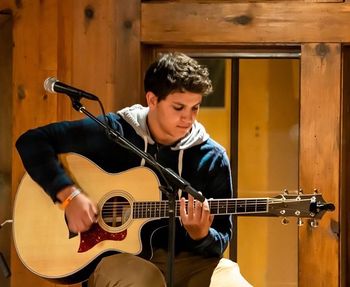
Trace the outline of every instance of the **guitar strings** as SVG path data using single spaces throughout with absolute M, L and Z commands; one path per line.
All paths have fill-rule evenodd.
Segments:
M 223 199 L 211 200 L 209 202 L 209 206 L 211 210 L 221 211 L 221 213 L 229 213 L 229 211 L 233 209 L 237 212 L 241 212 L 245 211 L 250 212 L 262 212 L 267 211 L 267 208 L 262 210 L 259 208 L 265 207 L 269 204 L 277 204 L 284 203 L 310 201 L 310 199 L 302 199 L 298 200 L 292 199 L 284 199 L 265 198 L 261 199 L 246 199 L 242 200 L 232 199 L 225 200 L 226 202 L 222 203 Z M 143 216 L 155 214 L 154 215 L 166 214 L 168 211 L 168 201 L 165 200 L 161 201 L 155 201 L 135 202 L 134 201 L 132 205 L 127 202 L 106 202 L 102 208 L 103 216 L 112 216 L 116 214 L 122 214 L 125 212 L 129 212 L 129 214 L 132 209 L 134 214 L 138 214 Z M 177 214 L 179 211 L 179 201 L 177 201 Z M 284 210 L 291 210 L 288 206 L 284 206 Z M 186 201 L 186 207 L 188 207 L 188 201 Z M 256 207 L 253 209 L 250 207 Z

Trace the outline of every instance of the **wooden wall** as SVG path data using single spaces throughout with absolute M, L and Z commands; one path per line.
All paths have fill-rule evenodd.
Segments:
M 19 135 L 27 129 L 61 119 L 74 119 L 82 116 L 77 112 L 71 109 L 70 101 L 62 95 L 46 94 L 43 88 L 43 81 L 50 76 L 55 76 L 62 81 L 69 83 L 98 95 L 103 103 L 106 110 L 114 110 L 122 106 L 131 104 L 139 101 L 141 97 L 140 88 L 141 84 L 140 63 L 140 6 L 139 1 L 128 1 L 128 5 L 121 1 L 84 1 L 56 0 L 38 1 L 40 0 L 6 1 L 1 0 L 0 5 L 0 11 L 11 11 L 13 19 L 13 37 L 14 41 L 13 52 L 13 113 L 12 146 Z M 54 284 L 43 280 L 30 273 L 20 262 L 13 248 L 11 267 L 12 271 L 11 286 L 55 286 Z M 16 150 L 12 149 L 12 184 L 13 196 L 24 171 Z M 95 114 L 100 112 L 97 104 L 86 102 L 86 107 Z
M 12 141 L 11 137 L 12 131 L 12 17 L 7 14 L 0 14 L 0 97 L 0 223 L 11 218 L 12 211 L 10 201 L 11 203 L 11 152 L 10 154 Z M 11 224 L 6 224 L 0 231 L 0 251 L 8 265 L 10 264 L 11 229 Z M 0 274 L 0 286 L 5 287 L 9 287 L 10 279 Z
M 42 88 L 44 79 L 49 76 L 56 76 L 61 80 L 89 91 L 99 96 L 108 111 L 142 100 L 142 70 L 152 56 L 155 47 L 169 48 L 184 47 L 224 50 L 297 46 L 301 48 L 301 79 L 300 96 L 301 100 L 300 139 L 300 186 L 307 194 L 317 187 L 327 200 L 336 203 L 337 210 L 323 218 L 318 229 L 312 231 L 306 223 L 299 231 L 299 286 L 346 286 L 350 269 L 346 262 L 348 224 L 344 210 L 348 207 L 348 200 L 344 201 L 347 186 L 345 157 L 348 153 L 344 128 L 348 128 L 349 112 L 343 112 L 343 45 L 350 43 L 350 3 L 337 1 L 324 3 L 313 1 L 276 1 L 260 3 L 220 1 L 152 1 L 130 0 L 119 1 L 75 0 L 0 0 L 0 11 L 11 11 L 13 16 L 13 104 L 12 143 L 24 131 L 32 127 L 61 119 L 78 118 L 78 114 L 71 109 L 69 101 L 62 95 L 47 95 Z M 16 252 L 12 248 L 12 286 L 55 286 L 34 276 L 19 263 Z M 12 148 L 12 184 L 13 196 L 24 171 L 16 151 Z M 92 103 L 85 103 L 91 112 L 99 112 L 98 107 Z

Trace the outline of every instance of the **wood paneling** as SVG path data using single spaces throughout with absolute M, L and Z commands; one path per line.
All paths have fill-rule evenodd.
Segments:
M 329 3 L 306 3 L 284 1 L 276 3 L 191 3 L 142 3 L 142 11 L 141 40 L 145 43 L 163 44 L 188 43 L 224 44 L 233 43 L 275 43 L 324 42 L 350 42 L 350 30 L 345 28 L 350 21 L 350 8 L 349 3 L 339 3 L 335 4 Z
M 0 14 L 0 97 L 0 223 L 11 218 L 12 211 L 11 206 L 11 158 L 12 142 L 11 138 L 12 132 L 12 49 L 12 34 L 13 20 L 11 15 L 6 15 Z M 10 264 L 11 228 L 12 227 L 9 223 L 6 227 L 0 230 L 0 252 L 4 257 L 7 264 Z M 0 286 L 5 287 L 10 287 L 10 279 L 4 277 L 1 271 L 0 280 Z
M 307 224 L 300 228 L 299 239 L 299 286 L 334 286 L 338 286 L 339 266 L 338 256 L 339 248 L 339 192 L 340 136 L 340 104 L 341 44 L 320 44 L 302 44 L 301 65 L 300 140 L 300 187 L 307 193 L 311 193 L 315 188 L 322 193 L 326 201 L 334 203 L 336 207 L 335 211 L 324 215 L 318 228 L 314 229 Z
M 119 1 L 71 1 L 67 0 L 55 1 L 26 0 L 28 1 L 17 1 L 17 7 L 4 6 L 7 10 L 12 8 L 15 21 L 13 33 L 14 37 L 13 108 L 16 114 L 13 123 L 13 144 L 21 133 L 31 128 L 58 120 L 67 120 L 83 117 L 72 109 L 70 101 L 67 96 L 46 93 L 43 88 L 43 81 L 50 76 L 56 76 L 61 81 L 96 94 L 104 105 L 106 111 L 115 110 L 123 105 L 129 105 L 140 101 L 140 27 L 140 0 L 134 0 L 131 6 Z M 13 274 L 11 281 L 12 287 L 27 286 L 43 287 L 55 285 L 32 274 L 21 263 L 13 248 L 11 266 Z M 17 153 L 14 148 L 13 153 L 13 194 L 24 172 L 23 167 Z M 97 103 L 85 101 L 84 104 L 92 113 L 97 114 L 101 112 Z
M 61 81 L 65 83 L 72 84 L 73 56 L 73 36 L 74 32 L 73 19 L 73 13 L 74 5 L 75 1 L 67 0 L 60 0 L 58 3 L 58 8 L 59 29 L 57 29 L 57 78 Z M 72 113 L 78 113 L 72 109 L 71 102 L 68 97 L 61 95 L 57 99 L 57 120 L 67 120 L 72 118 Z M 56 76 L 54 73 L 50 76 Z
M 128 5 L 124 5 L 124 2 L 111 0 L 102 2 L 96 1 L 65 1 L 59 3 L 60 18 L 58 33 L 58 72 L 60 80 L 77 87 L 90 92 L 98 96 L 102 102 L 106 111 L 113 111 L 125 106 L 139 102 L 141 95 L 140 64 L 141 53 L 140 36 L 140 0 L 128 1 Z M 60 119 L 71 119 L 83 117 L 71 108 L 70 100 L 60 95 L 58 109 Z M 89 111 L 97 115 L 101 112 L 96 102 L 85 101 L 84 104 Z
M 141 0 L 128 0 L 126 5 L 124 1 L 117 1 L 116 10 L 116 30 L 113 32 L 117 34 L 116 54 L 113 63 L 115 67 L 115 92 L 112 106 L 116 109 L 136 103 L 139 103 L 144 97 L 142 91 L 142 85 L 143 75 L 141 75 L 141 44 L 140 40 L 141 10 Z
M 65 21 L 70 21 L 73 35 L 69 44 L 71 49 L 71 55 L 67 55 L 70 61 L 67 63 L 72 77 L 67 83 L 94 94 L 99 97 L 105 108 L 109 111 L 109 99 L 114 97 L 114 74 L 115 68 L 112 64 L 114 61 L 116 36 L 114 27 L 115 15 L 115 1 L 88 1 L 83 0 L 79 1 L 74 1 L 71 14 L 71 19 Z M 91 113 L 98 114 L 101 112 L 97 102 L 83 100 L 82 102 Z M 71 119 L 81 118 L 83 116 L 76 112 L 71 112 Z M 67 1 L 65 5 L 72 6 Z
M 8 10 L 10 11 L 15 9 L 16 7 L 16 1 L 14 0 L 4 0 L 0 1 L 0 11 L 6 10 L 4 11 Z M 18 4 L 17 5 L 18 7 Z
M 13 111 L 14 115 L 13 120 L 13 142 L 24 131 L 35 126 L 50 122 L 56 119 L 56 97 L 46 96 L 43 89 L 43 81 L 47 75 L 55 71 L 56 67 L 57 43 L 56 37 L 57 33 L 57 17 L 56 0 L 48 1 L 22 1 L 20 7 L 13 12 L 15 20 L 13 33 L 14 37 L 13 61 Z M 11 286 L 34 286 L 39 287 L 52 286 L 52 284 L 35 276 L 25 268 L 19 260 L 16 252 L 12 248 L 11 267 L 13 276 L 11 278 Z M 17 186 L 23 174 L 24 169 L 14 148 L 12 170 L 13 194 L 15 194 Z M 33 226 L 33 235 L 35 230 Z
M 350 195 L 349 191 L 350 183 L 350 132 L 349 134 L 350 126 L 350 80 L 349 82 L 350 74 L 350 47 L 343 47 L 343 68 L 342 83 L 343 87 L 342 110 L 343 113 L 342 118 L 342 141 L 341 148 L 342 146 L 341 177 L 341 193 L 340 197 L 341 203 L 341 230 L 345 231 L 341 233 L 341 261 L 340 259 L 341 273 L 341 286 L 350 286 L 350 219 L 349 221 Z

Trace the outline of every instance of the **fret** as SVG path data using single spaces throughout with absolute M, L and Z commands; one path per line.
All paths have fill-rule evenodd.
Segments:
M 142 218 L 142 212 L 141 214 L 142 210 L 142 203 L 138 203 L 137 212 L 137 218 Z
M 156 202 L 152 202 L 151 205 L 151 214 L 153 210 L 153 215 L 150 216 L 153 218 L 157 217 L 156 216 Z
M 151 216 L 151 202 L 147 202 L 146 205 L 146 218 L 150 218 Z
M 268 212 L 268 208 L 267 199 L 257 199 L 257 212 Z
M 246 212 L 256 212 L 256 200 L 254 199 L 252 200 L 246 200 Z
M 145 218 L 146 216 L 146 212 L 147 208 L 145 202 L 142 202 L 141 207 L 141 214 L 140 218 Z
M 164 202 L 163 203 L 163 217 L 167 217 L 169 213 L 168 212 L 168 202 L 166 201 Z
M 155 202 L 155 217 L 158 217 L 156 218 L 160 217 L 160 210 L 159 205 L 160 207 L 160 202 L 156 203 L 158 202 Z
M 223 200 L 225 201 L 220 201 L 223 203 L 218 202 L 220 203 L 218 204 L 220 207 L 217 213 L 218 214 L 225 214 L 230 213 L 229 204 L 229 200 Z
M 144 202 L 143 206 L 143 210 L 142 214 L 143 212 L 143 217 L 141 218 L 148 218 L 148 207 L 149 203 L 148 202 Z
M 148 214 L 148 218 L 153 218 L 153 213 L 152 215 L 153 209 L 153 202 L 149 201 L 151 202 L 148 202 L 148 210 L 147 208 Z
M 135 201 L 132 205 L 132 216 L 133 218 L 137 218 L 137 208 L 136 207 L 137 203 Z
M 236 201 L 237 203 L 237 207 L 236 212 L 239 213 L 245 213 L 246 211 L 246 205 L 245 200 L 238 200 Z
M 231 214 L 235 214 L 236 212 L 237 207 L 236 203 L 237 204 L 236 200 L 232 199 L 228 199 L 230 200 L 226 200 L 226 204 L 227 208 L 226 211 L 227 209 L 226 213 Z
M 145 202 L 141 202 L 140 207 L 140 217 L 138 218 L 145 218 L 145 213 L 144 215 L 145 209 Z
M 211 214 L 219 214 L 220 212 L 220 207 L 221 209 L 222 205 L 219 200 L 211 200 L 207 203 L 209 203 L 209 207 L 211 212 Z

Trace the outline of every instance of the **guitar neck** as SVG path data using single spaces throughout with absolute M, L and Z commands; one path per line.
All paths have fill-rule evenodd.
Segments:
M 268 212 L 268 198 L 250 198 L 248 199 L 212 199 L 208 200 L 210 211 L 211 214 L 216 215 L 257 215 L 262 214 L 266 215 Z M 133 205 L 133 218 L 162 218 L 169 217 L 169 202 L 165 200 L 163 201 L 156 201 L 134 202 Z M 180 201 L 176 201 L 176 206 L 175 215 L 178 216 L 180 215 Z

